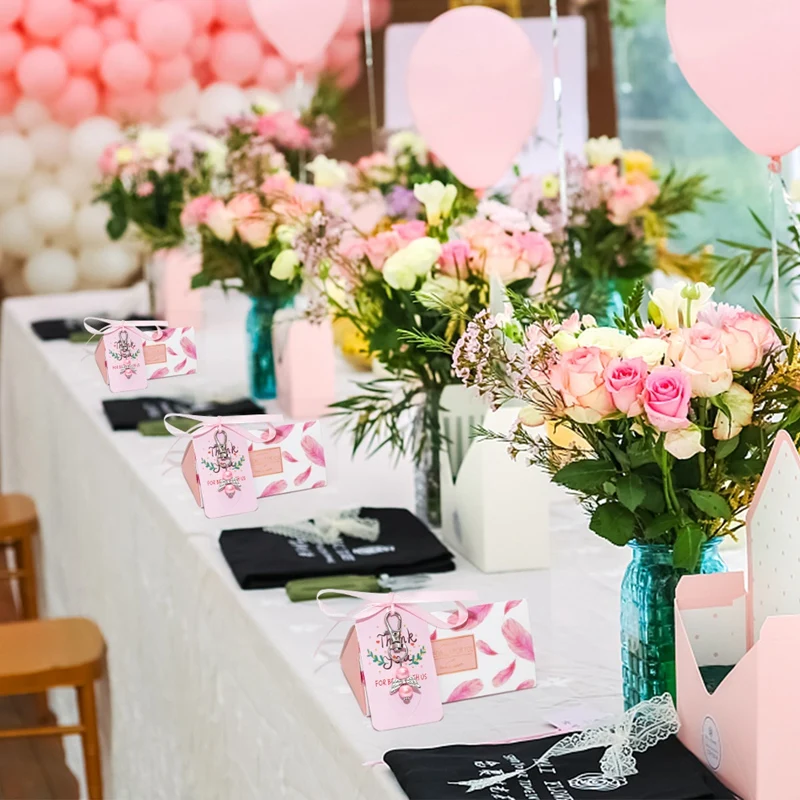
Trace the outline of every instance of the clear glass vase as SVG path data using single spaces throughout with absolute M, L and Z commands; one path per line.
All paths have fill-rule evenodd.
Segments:
M 289 301 L 272 297 L 253 297 L 251 307 L 247 317 L 247 331 L 250 345 L 249 364 L 250 394 L 252 398 L 259 400 L 267 400 L 276 399 L 277 393 L 275 371 L 275 358 L 272 331 L 273 323 L 276 312 L 287 305 Z
M 666 692 L 676 697 L 674 600 L 678 580 L 688 572 L 673 567 L 673 546 L 631 542 L 632 558 L 623 578 L 621 593 L 621 645 L 624 701 L 626 709 Z M 703 574 L 726 572 L 727 568 L 719 553 L 720 538 L 709 541 L 703 545 L 700 561 L 696 573 Z
M 433 528 L 440 528 L 442 523 L 441 488 L 441 452 L 443 444 L 441 430 L 440 406 L 442 390 L 432 390 L 427 392 L 423 404 L 419 409 L 415 420 L 414 443 L 424 441 L 424 446 L 417 451 L 418 458 L 415 463 L 415 477 L 414 486 L 416 515 Z

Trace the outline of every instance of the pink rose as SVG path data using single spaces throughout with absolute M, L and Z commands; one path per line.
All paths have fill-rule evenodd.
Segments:
M 309 147 L 311 140 L 311 135 L 309 130 L 298 122 L 293 113 L 289 111 L 282 111 L 259 118 L 257 125 L 257 133 L 266 138 L 274 140 L 280 146 L 291 149 L 303 149 Z
M 358 261 L 367 255 L 367 239 L 354 233 L 346 233 L 342 238 L 339 244 L 338 249 L 339 254 L 345 259 L 349 261 Z
M 238 220 L 243 220 L 256 215 L 260 212 L 261 208 L 259 199 L 256 194 L 248 192 L 236 195 L 227 204 L 227 208 L 234 217 Z
M 370 155 L 361 157 L 356 164 L 356 169 L 370 180 L 380 182 L 391 180 L 394 170 L 394 166 L 391 160 L 384 151 L 378 151 Z
M 750 312 L 742 311 L 722 328 L 722 340 L 726 348 L 732 371 L 748 371 L 760 365 L 765 355 L 779 345 L 779 340 L 768 320 L 760 315 Z
M 648 368 L 646 363 L 642 358 L 627 359 L 615 358 L 606 368 L 604 375 L 605 385 L 611 395 L 615 408 L 629 417 L 639 416 L 642 412 L 642 395 L 648 374 Z
M 644 410 L 650 424 L 658 430 L 664 432 L 684 429 L 689 427 L 688 413 L 691 399 L 691 383 L 688 375 L 677 367 L 660 366 L 655 368 L 646 378 L 643 399 Z
M 260 188 L 261 191 L 268 199 L 283 195 L 287 195 L 291 193 L 294 185 L 294 181 L 290 174 L 285 172 L 281 172 L 276 174 L 268 176 L 263 182 Z
M 646 205 L 646 192 L 638 186 L 621 183 L 613 191 L 607 202 L 608 217 L 613 224 L 620 226 L 626 226 L 636 213 Z
M 366 253 L 373 267 L 377 270 L 381 270 L 386 260 L 392 255 L 397 252 L 404 246 L 398 235 L 393 231 L 386 231 L 369 238 L 366 243 Z
M 153 192 L 155 188 L 153 183 L 149 181 L 146 181 L 138 185 L 136 192 L 137 196 L 142 197 L 146 197 L 150 196 Z
M 200 224 L 204 224 L 209 210 L 212 205 L 217 202 L 212 195 L 204 195 L 190 201 L 184 209 L 181 215 L 181 224 L 185 227 L 191 227 Z
M 442 250 L 439 260 L 439 269 L 442 274 L 463 279 L 467 277 L 471 260 L 474 255 L 468 243 L 464 241 L 454 240 L 446 243 L 442 246 Z
M 643 199 L 643 205 L 650 205 L 657 199 L 660 193 L 660 188 L 658 184 L 650 178 L 650 176 L 640 170 L 634 170 L 626 174 L 625 179 L 627 184 L 637 187 L 641 192 Z
M 392 229 L 404 244 L 426 236 L 427 234 L 427 226 L 425 222 L 420 220 L 414 220 L 409 222 L 394 224 Z
M 588 191 L 599 191 L 602 193 L 610 193 L 615 191 L 620 185 L 620 181 L 619 170 L 616 164 L 608 164 L 587 169 L 583 177 L 584 189 Z
M 530 232 L 514 234 L 514 238 L 521 248 L 522 258 L 526 260 L 534 270 L 542 269 L 552 269 L 555 263 L 555 256 L 553 247 L 549 240 L 542 233 Z
M 512 236 L 504 233 L 485 247 L 482 268 L 482 273 L 486 276 L 496 276 L 506 284 L 529 277 L 530 273 L 530 268 L 527 262 L 523 260 L 521 247 Z
M 109 145 L 105 148 L 98 161 L 98 166 L 103 176 L 108 176 L 116 174 L 117 168 L 116 152 L 119 146 L 118 142 Z
M 592 347 L 580 347 L 563 355 L 558 363 L 550 370 L 550 378 L 552 386 L 559 391 L 564 402 L 567 416 L 580 423 L 595 424 L 616 410 L 612 397 L 605 384 L 604 374 L 610 360 L 608 354 L 598 348 Z
M 733 381 L 733 376 L 726 348 L 720 330 L 704 323 L 698 323 L 691 327 L 677 331 L 671 335 L 667 354 L 670 360 L 686 372 L 690 378 L 693 394 L 702 397 L 713 397 L 729 389 Z
M 488 220 L 475 218 L 469 221 L 456 230 L 460 238 L 467 241 L 474 250 L 484 250 L 493 243 L 497 238 L 505 235 L 503 228 L 499 225 Z
M 217 238 L 225 242 L 230 242 L 233 237 L 234 231 L 234 217 L 222 201 L 214 199 L 210 204 L 206 212 L 204 223 Z
M 266 218 L 252 218 L 244 220 L 237 225 L 237 231 L 243 242 L 254 248 L 259 248 L 264 247 L 270 242 L 272 231 L 272 225 Z

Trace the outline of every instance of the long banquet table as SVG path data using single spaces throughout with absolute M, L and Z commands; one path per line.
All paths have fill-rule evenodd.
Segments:
M 244 592 L 235 584 L 216 542 L 225 521 L 209 521 L 194 503 L 179 471 L 164 461 L 173 440 L 111 431 L 100 402 L 110 396 L 86 347 L 64 342 L 40 343 L 29 327 L 35 319 L 105 312 L 125 316 L 140 302 L 140 290 L 12 299 L 3 306 L 0 368 L 1 462 L 2 490 L 25 492 L 34 497 L 41 517 L 40 557 L 42 612 L 48 616 L 83 615 L 96 619 L 108 642 L 108 676 L 99 689 L 106 795 L 118 799 L 295 798 L 335 800 L 386 800 L 405 796 L 384 766 L 366 766 L 391 748 L 518 739 L 554 730 L 549 721 L 618 712 L 621 707 L 618 656 L 618 589 L 627 554 L 589 534 L 579 509 L 567 498 L 555 497 L 551 508 L 552 570 L 487 576 L 460 559 L 457 571 L 436 578 L 433 589 L 476 589 L 482 602 L 527 597 L 531 609 L 538 683 L 534 690 L 447 705 L 440 724 L 376 733 L 351 697 L 336 660 L 346 629 L 339 625 L 319 653 L 314 653 L 331 625 L 313 603 L 291 604 L 282 589 Z M 328 488 L 269 499 L 253 514 L 228 520 L 228 528 L 305 518 L 319 510 L 370 505 L 413 506 L 413 470 L 408 462 L 393 463 L 387 455 L 351 458 L 349 442 L 335 439 L 328 429 L 327 450 L 331 470 Z M 210 294 L 208 324 L 198 334 L 199 370 L 195 378 L 172 378 L 151 383 L 148 394 L 221 399 L 245 394 L 244 303 Z M 50 700 L 63 722 L 76 716 L 70 691 L 53 692 Z M 69 766 L 82 777 L 80 743 L 73 738 L 68 745 Z M 344 397 L 354 376 L 342 365 L 338 390 Z M 530 519 L 531 535 L 542 535 L 536 519 Z

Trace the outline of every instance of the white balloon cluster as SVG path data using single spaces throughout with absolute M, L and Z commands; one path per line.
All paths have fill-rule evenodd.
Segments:
M 121 132 L 117 123 L 108 118 L 96 117 L 86 120 L 71 130 L 51 120 L 46 109 L 35 100 L 23 98 L 17 104 L 11 116 L 4 119 L 0 134 L 0 273 L 6 294 L 64 292 L 79 288 L 122 286 L 134 276 L 140 264 L 138 246 L 133 240 L 112 243 L 104 230 L 109 215 L 106 206 L 93 203 L 94 183 L 98 180 L 97 161 L 106 146 L 120 137 Z

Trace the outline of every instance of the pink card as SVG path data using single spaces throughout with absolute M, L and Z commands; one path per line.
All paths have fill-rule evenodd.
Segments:
M 453 629 L 431 627 L 432 651 L 439 680 L 442 702 L 449 702 L 533 688 L 536 681 L 534 649 L 527 600 L 512 600 L 507 602 L 472 606 L 468 608 L 468 619 L 463 625 Z M 455 623 L 456 617 L 453 612 L 447 622 Z
M 229 427 L 209 431 L 193 440 L 197 475 L 202 504 L 207 517 L 214 518 L 255 511 L 258 503 L 248 449 L 250 444 L 247 438 Z
M 361 667 L 372 724 L 377 731 L 437 722 L 443 718 L 443 711 L 432 654 L 428 623 L 409 613 L 385 613 L 356 623 Z
M 139 330 L 132 328 L 123 328 L 103 336 L 109 388 L 113 392 L 136 390 L 146 388 L 147 384 L 146 368 L 144 354 L 144 338 Z

